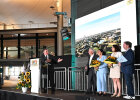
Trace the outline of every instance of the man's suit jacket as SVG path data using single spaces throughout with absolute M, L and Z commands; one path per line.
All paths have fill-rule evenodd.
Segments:
M 132 49 L 130 49 L 123 55 L 127 60 L 127 62 L 125 62 L 121 63 L 121 71 L 125 74 L 133 74 L 134 72 L 134 51 L 133 53 Z
M 49 54 L 49 56 L 48 54 L 49 58 L 51 61 L 48 66 L 49 69 L 54 69 L 54 64 L 58 63 L 57 62 L 54 58 L 55 57 Z M 41 65 L 45 65 L 45 61 L 47 60 L 47 56 L 46 58 L 44 54 L 42 54 L 41 57 Z
M 88 75 L 90 67 L 89 69 L 89 66 L 90 56 L 88 56 L 88 61 L 86 67 L 87 65 L 87 70 L 86 75 Z M 95 53 L 92 59 L 93 60 L 97 60 L 98 57 Z

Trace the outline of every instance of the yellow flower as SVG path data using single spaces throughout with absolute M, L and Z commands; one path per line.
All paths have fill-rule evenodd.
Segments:
M 90 67 L 97 67 L 101 64 L 100 61 L 96 60 L 92 60 L 92 63 L 91 61 Z
M 26 84 L 22 83 L 22 87 L 23 86 Z
M 116 60 L 116 58 L 115 57 L 111 57 L 111 59 Z
M 30 79 L 26 79 L 26 82 L 29 83 L 30 81 Z
M 28 76 L 24 75 L 24 79 L 27 79 L 27 77 Z
M 19 83 L 20 84 L 22 84 L 21 80 Z
M 106 59 L 102 62 L 105 62 L 107 64 L 116 64 L 116 60 L 117 58 L 112 56 L 108 56 L 107 59 Z M 111 67 L 110 65 L 109 68 Z
M 27 73 L 22 72 L 21 74 L 20 72 L 18 79 L 19 77 L 18 82 L 16 88 L 17 89 L 21 89 L 22 87 L 26 87 L 31 88 L 31 81 L 30 77 L 31 73 L 29 72 L 25 72 Z
M 30 74 L 30 72 L 26 72 L 26 75 L 29 76 Z

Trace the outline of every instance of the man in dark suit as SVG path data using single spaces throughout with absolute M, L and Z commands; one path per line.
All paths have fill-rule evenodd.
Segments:
M 123 98 L 128 99 L 135 99 L 134 92 L 134 88 L 132 83 L 134 70 L 134 53 L 131 48 L 132 47 L 132 43 L 128 41 L 126 41 L 125 43 L 124 41 L 123 47 L 126 51 L 124 55 L 123 56 L 128 60 L 125 62 L 123 62 L 119 65 L 121 65 L 121 70 L 124 75 L 127 87 L 127 93 L 128 95 L 127 96 L 123 96 Z
M 93 49 L 91 48 L 90 47 L 88 52 L 89 54 L 87 66 L 84 68 L 87 70 L 86 75 L 88 75 L 88 88 L 86 94 L 92 94 L 92 85 L 93 87 L 93 94 L 97 93 L 96 92 L 96 74 L 94 68 L 95 67 L 91 67 L 89 66 L 92 60 L 97 60 L 97 57 L 99 57 L 95 54 Z
M 54 64 L 61 62 L 62 60 L 64 60 L 59 58 L 58 60 L 54 59 L 54 55 L 53 57 L 50 53 L 49 55 L 48 49 L 44 49 L 43 52 L 43 54 L 41 56 L 42 72 L 43 74 L 47 74 L 47 68 L 43 67 L 45 64 L 48 65 L 48 81 L 50 81 L 51 91 L 53 95 L 55 91 L 54 74 Z M 46 92 L 47 88 L 47 79 L 45 79 L 44 82 L 44 92 Z

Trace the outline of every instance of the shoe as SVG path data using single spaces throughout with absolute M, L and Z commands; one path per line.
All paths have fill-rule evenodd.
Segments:
M 97 94 L 95 90 L 93 93 L 93 95 L 96 95 Z
M 121 97 L 121 94 L 119 94 L 115 97 Z
M 55 94 L 55 90 L 51 90 L 51 94 Z
M 42 94 L 43 93 L 47 93 L 47 90 L 45 89 L 41 89 Z
M 101 96 L 102 94 L 102 92 L 100 92 L 99 91 L 98 96 Z
M 55 94 L 55 91 L 51 91 L 51 94 Z
M 114 93 L 114 94 L 110 96 L 113 97 L 114 97 L 118 94 Z
M 55 88 L 53 86 L 51 89 L 51 94 L 55 94 Z
M 106 93 L 102 93 L 102 96 L 106 96 Z
M 130 96 L 126 95 L 128 96 L 123 96 L 123 98 L 128 99 L 135 99 L 135 96 Z
M 86 94 L 92 94 L 92 92 L 87 91 Z

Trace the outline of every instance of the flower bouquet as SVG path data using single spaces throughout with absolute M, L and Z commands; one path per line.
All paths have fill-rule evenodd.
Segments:
M 117 59 L 116 57 L 108 56 L 107 59 L 106 59 L 102 62 L 104 62 L 108 64 L 116 64 L 117 62 L 116 63 Z M 112 66 L 109 66 L 110 69 Z
M 16 88 L 17 89 L 22 89 L 23 91 L 23 88 L 26 88 L 27 91 L 27 88 L 31 88 L 31 76 L 30 72 L 25 72 L 27 73 L 22 72 L 19 76 L 18 78 L 18 82 Z M 25 90 L 25 92 L 26 92 L 26 91 Z
M 92 60 L 90 66 L 91 67 L 99 67 L 101 63 L 100 61 L 96 60 Z

